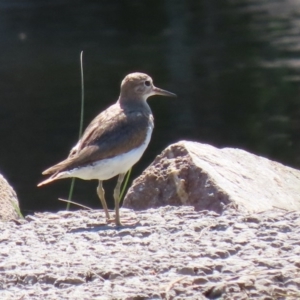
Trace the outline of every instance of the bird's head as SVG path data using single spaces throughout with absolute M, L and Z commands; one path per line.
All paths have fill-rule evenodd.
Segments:
M 153 81 L 151 77 L 146 74 L 136 72 L 138 73 L 132 73 L 126 76 L 123 80 L 121 84 L 121 91 L 120 98 L 127 99 L 140 99 L 146 101 L 148 97 L 155 95 L 159 95 L 172 97 L 176 97 L 175 94 L 162 89 L 158 88 L 153 85 Z

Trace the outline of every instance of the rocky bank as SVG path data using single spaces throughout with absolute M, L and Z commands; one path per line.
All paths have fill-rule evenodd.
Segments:
M 258 213 L 247 213 L 229 209 L 220 214 L 210 211 L 195 211 L 193 207 L 187 206 L 175 207 L 167 206 L 159 208 L 135 212 L 125 209 L 121 210 L 122 218 L 129 218 L 140 221 L 136 226 L 117 228 L 113 225 L 106 225 L 103 211 L 85 211 L 50 213 L 41 213 L 26 217 L 24 221 L 0 222 L 0 299 L 15 300 L 56 299 L 90 300 L 111 299 L 262 299 L 300 299 L 300 213 L 281 210 L 271 210 Z

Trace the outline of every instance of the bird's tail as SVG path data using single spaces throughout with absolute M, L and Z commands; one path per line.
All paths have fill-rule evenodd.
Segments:
M 47 184 L 57 180 L 60 179 L 67 178 L 70 176 L 67 176 L 66 172 L 61 172 L 63 173 L 57 173 L 52 175 L 52 176 L 38 184 L 37 186 L 39 187 Z

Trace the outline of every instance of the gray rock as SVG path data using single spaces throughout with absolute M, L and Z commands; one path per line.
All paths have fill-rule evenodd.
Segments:
M 0 221 L 7 221 L 20 218 L 18 211 L 20 211 L 19 204 L 16 193 L 13 188 L 12 188 L 4 177 L 0 174 Z
M 276 208 L 287 210 L 300 210 L 300 171 L 242 150 L 229 148 L 219 149 L 212 146 L 194 142 L 182 141 L 167 147 L 153 162 L 133 183 L 124 200 L 123 207 L 139 210 L 167 205 L 192 205 L 197 210 L 210 210 L 220 213 L 230 206 L 240 211 L 259 212 Z M 247 222 L 257 222 L 255 217 Z

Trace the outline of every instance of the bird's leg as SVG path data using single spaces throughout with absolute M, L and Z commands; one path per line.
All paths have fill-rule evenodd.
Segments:
M 120 191 L 121 185 L 124 179 L 126 173 L 122 174 L 119 174 L 118 181 L 117 179 L 117 184 L 114 190 L 115 209 L 115 224 L 118 226 L 122 226 L 121 222 L 120 221 L 119 207 L 120 199 Z
M 97 189 L 97 193 L 99 197 L 103 208 L 105 212 L 106 218 L 108 220 L 110 220 L 110 216 L 109 214 L 107 205 L 105 199 L 105 192 L 103 187 L 102 182 L 100 179 L 99 182 Z

